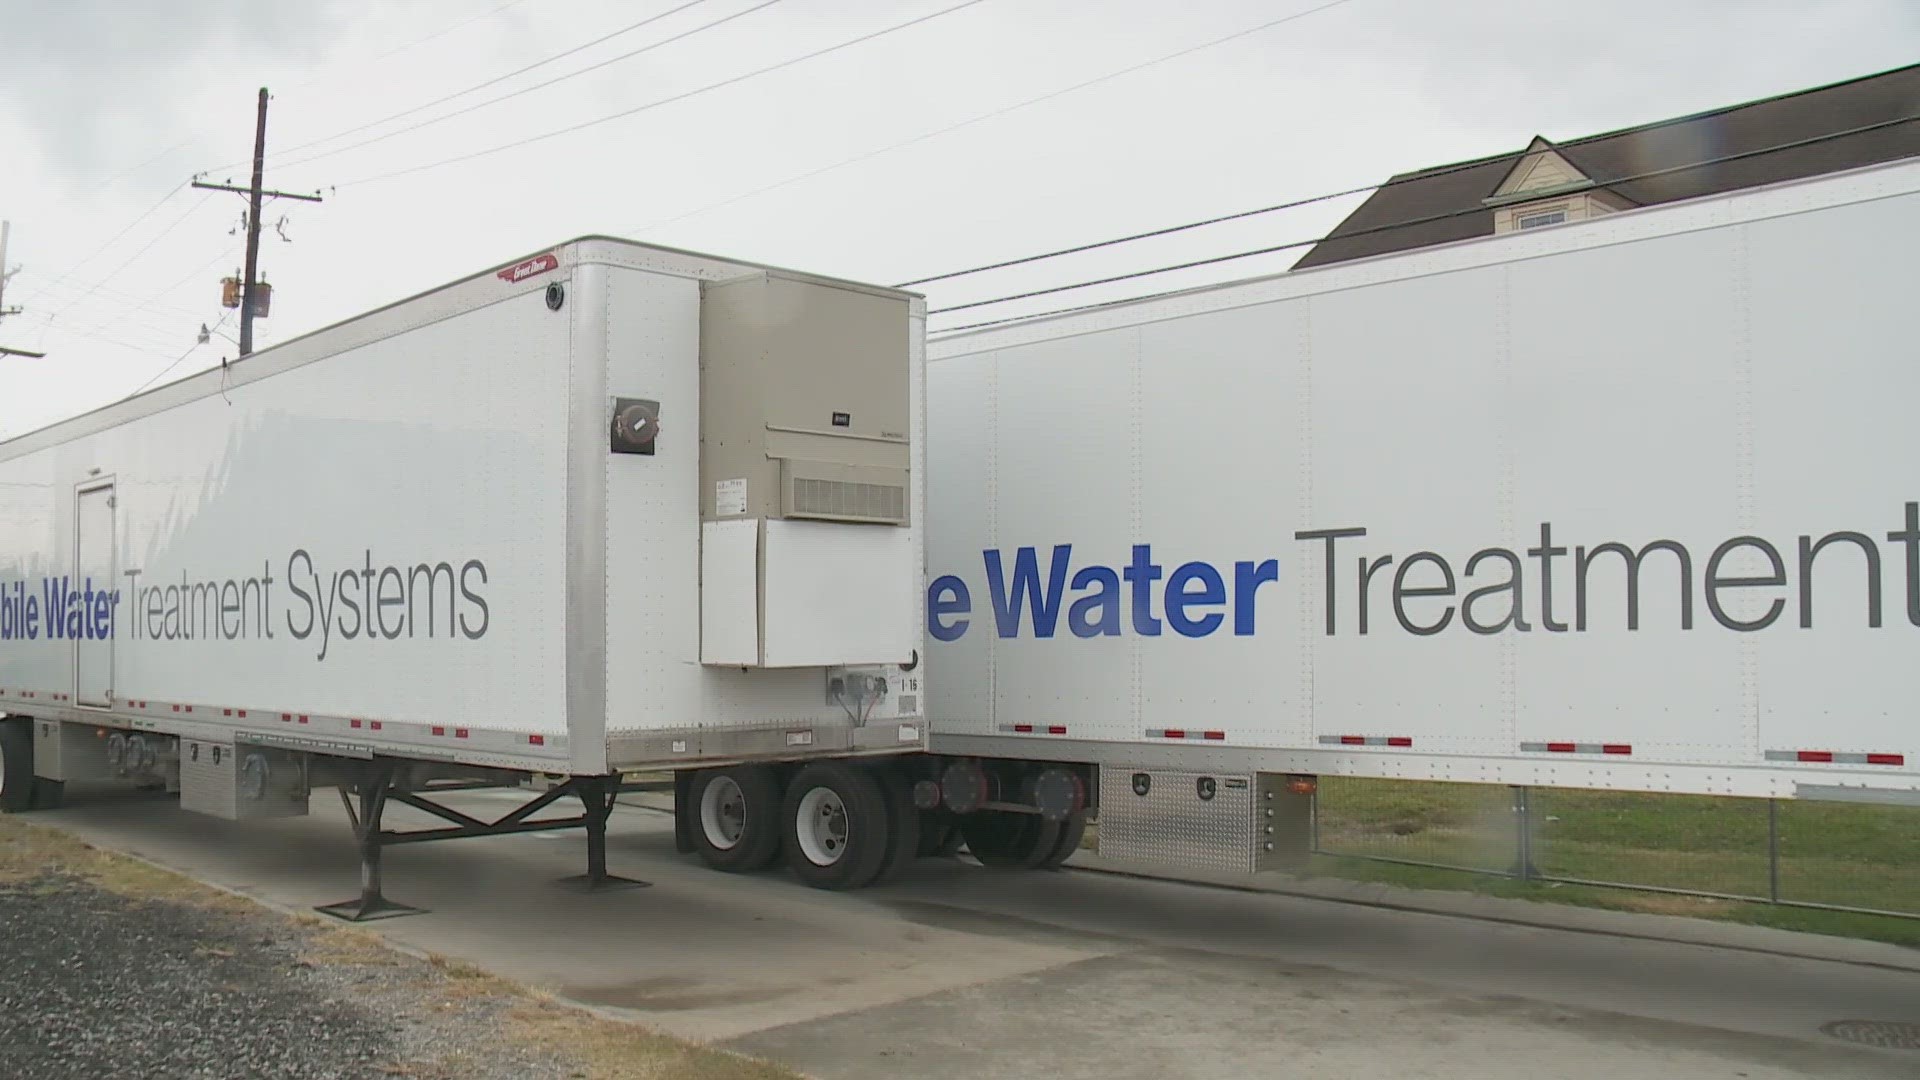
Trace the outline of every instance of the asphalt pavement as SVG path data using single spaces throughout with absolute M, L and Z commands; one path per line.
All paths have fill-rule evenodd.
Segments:
M 1644 1077 L 1756 1079 L 1920 1077 L 1920 1051 L 1868 1047 L 1826 1033 L 1835 1022 L 1920 1025 L 1920 966 L 1874 961 L 1907 953 L 1787 948 L 1795 935 L 1766 938 L 1766 949 L 1675 941 L 1666 919 L 1607 915 L 1632 936 L 1283 895 L 1082 872 L 1014 873 L 949 861 L 917 863 L 897 884 L 845 895 L 807 890 L 779 871 L 742 877 L 718 874 L 673 851 L 670 817 L 653 809 L 617 808 L 608 843 L 613 872 L 649 881 L 649 888 L 582 896 L 556 884 L 584 867 L 582 836 L 560 831 L 403 847 L 387 851 L 388 894 L 429 912 L 369 925 L 400 946 L 447 955 L 673 1034 L 721 1043 L 829 1079 L 1046 1076 L 1053 1080 L 1303 1075 L 1354 1080 Z M 352 841 L 337 801 L 321 792 L 310 817 L 241 825 L 184 814 L 170 802 L 126 796 L 86 796 L 40 820 L 284 908 L 303 910 L 353 895 L 358 883 Z M 509 792 L 460 795 L 469 813 L 499 813 L 513 806 Z

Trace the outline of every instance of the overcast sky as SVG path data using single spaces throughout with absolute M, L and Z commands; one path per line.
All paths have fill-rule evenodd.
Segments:
M 272 316 L 255 324 L 259 348 L 581 233 L 606 233 L 887 284 L 993 260 L 1365 184 L 1395 172 L 1520 148 L 1535 133 L 1560 140 L 1884 70 L 1920 57 L 1920 5 L 1908 0 L 1636 0 L 1546 6 L 1534 0 L 1351 0 L 1147 67 L 1148 62 L 1328 3 L 1321 0 L 983 0 L 827 55 L 525 147 L 382 178 L 643 106 L 953 7 L 962 0 L 186 0 L 0 0 L 0 216 L 13 222 L 7 302 L 28 310 L 0 321 L 0 345 L 46 350 L 46 359 L 0 358 L 0 436 L 16 434 L 123 397 L 185 355 L 171 380 L 238 352 L 224 337 L 193 349 L 197 328 L 220 320 L 219 278 L 240 266 L 240 197 L 181 188 L 194 173 L 245 184 L 257 88 L 272 88 L 268 187 L 324 192 L 324 204 L 272 203 L 260 264 L 274 291 Z M 1319 235 L 1355 203 L 1351 199 L 925 288 L 936 307 Z M 935 327 L 1285 268 L 1295 252 L 936 319 Z M 662 13 L 660 20 L 466 96 L 302 150 L 297 147 L 427 104 Z M 410 132 L 406 128 L 685 34 L 582 76 Z

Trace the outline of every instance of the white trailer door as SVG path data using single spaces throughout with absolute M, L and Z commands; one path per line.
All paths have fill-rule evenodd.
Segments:
M 112 483 L 83 488 L 77 494 L 74 575 L 65 587 L 70 597 L 60 615 L 74 647 L 75 697 L 79 705 L 105 707 L 112 704 L 113 682 L 114 603 L 106 596 L 114 589 L 115 557 L 114 547 L 116 502 Z

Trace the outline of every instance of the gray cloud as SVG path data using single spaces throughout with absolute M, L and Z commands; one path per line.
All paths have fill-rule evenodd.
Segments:
M 70 174 L 98 174 L 124 167 L 131 156 L 205 126 L 208 118 L 192 115 L 177 86 L 201 81 L 209 64 L 228 66 L 242 79 L 250 62 L 308 61 L 321 56 L 352 12 L 343 0 L 302 4 L 231 0 L 7 0 L 0 2 L 0 102 L 17 115 L 33 117 L 38 148 L 53 169 Z M 243 114 L 245 103 L 235 102 L 235 115 Z

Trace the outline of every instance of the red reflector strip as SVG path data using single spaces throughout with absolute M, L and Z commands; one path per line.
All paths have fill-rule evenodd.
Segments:
M 1603 744 L 1601 753 L 1613 755 L 1631 755 L 1632 749 L 1630 744 Z
M 534 734 L 528 736 L 528 741 L 530 745 L 539 746 L 545 745 L 545 740 L 544 735 Z
M 1163 732 L 1163 737 L 1171 739 L 1182 739 L 1186 737 L 1186 732 L 1182 729 L 1168 729 Z
M 383 725 L 381 721 L 371 721 L 370 726 L 371 730 L 378 731 L 382 729 Z
M 176 704 L 171 707 L 173 713 L 180 713 L 180 706 Z
M 1565 752 L 1569 753 L 1576 751 L 1576 744 L 1568 742 L 1549 742 L 1545 748 L 1550 752 Z
M 469 737 L 469 730 L 465 728 L 457 728 L 455 731 L 455 738 L 464 739 Z
M 355 729 L 359 729 L 363 727 L 363 721 L 360 719 L 350 719 L 350 728 Z
M 284 722 L 291 722 L 293 718 L 291 713 L 281 713 L 281 720 Z
M 297 717 L 297 722 L 300 724 L 305 724 L 309 723 L 309 716 L 302 714 Z
M 1065 725 L 1050 725 L 1047 729 L 1047 733 L 1051 735 L 1064 735 L 1068 732 Z
M 1203 739 L 1210 741 L 1223 741 L 1226 737 L 1224 731 L 1207 731 L 1203 733 Z
M 1860 765 L 1881 765 L 1902 766 L 1906 763 L 1904 754 L 1880 752 L 1847 752 L 1804 750 L 1789 751 L 1768 751 L 1765 756 L 1768 761 Z
M 1318 737 L 1318 742 L 1323 745 L 1360 746 L 1381 746 L 1410 747 L 1413 743 L 1411 737 L 1392 737 L 1349 735 L 1323 735 Z
M 1017 733 L 1031 733 L 1035 730 L 1032 724 L 1015 724 L 1012 729 Z
M 445 726 L 435 726 L 431 728 L 431 734 L 434 736 L 444 736 L 446 732 Z
M 246 718 L 248 714 L 246 709 L 242 709 L 236 711 L 238 718 Z

